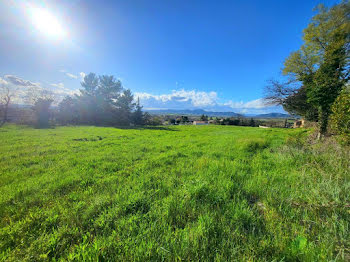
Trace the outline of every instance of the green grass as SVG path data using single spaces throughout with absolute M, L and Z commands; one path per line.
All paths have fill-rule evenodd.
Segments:
M 305 146 L 303 140 L 308 133 L 304 130 L 270 129 L 224 126 L 191 126 L 163 127 L 151 129 L 124 129 L 100 127 L 61 127 L 43 130 L 10 125 L 0 129 L 0 255 L 2 261 L 45 261 L 49 260 L 88 261 L 161 261 L 199 261 L 310 261 L 349 260 L 350 238 L 349 228 L 350 156 L 347 150 L 331 143 Z

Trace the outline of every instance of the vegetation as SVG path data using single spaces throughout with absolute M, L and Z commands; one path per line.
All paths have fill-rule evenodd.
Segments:
M 138 100 L 137 106 L 134 102 L 134 98 L 131 91 L 122 87 L 121 81 L 117 80 L 112 76 L 103 75 L 101 76 L 96 76 L 93 72 L 84 77 L 84 79 L 81 83 L 82 88 L 80 91 L 80 95 L 75 95 L 75 97 L 66 97 L 59 105 L 59 110 L 57 116 L 58 120 L 63 124 L 80 124 L 105 125 L 109 126 L 118 125 L 124 126 L 129 125 L 132 123 L 139 125 L 145 124 L 143 112 Z
M 350 90 L 344 90 L 340 96 L 338 96 L 338 97 L 333 105 L 332 110 L 333 112 L 331 120 L 333 129 L 346 141 L 344 142 L 350 143 Z
M 0 123 L 0 127 L 4 125 L 7 122 L 8 118 L 8 113 L 9 107 L 11 100 L 12 96 L 9 88 L 6 87 L 2 85 L 1 87 L 0 85 Z
M 350 149 L 340 147 L 334 143 L 308 144 L 305 140 L 309 132 L 301 129 L 263 129 L 247 127 L 217 126 L 181 126 L 126 129 L 107 127 L 59 127 L 55 129 L 35 129 L 22 126 L 5 125 L 0 131 L 0 253 L 2 261 L 84 260 L 89 261 L 159 261 L 163 260 L 210 261 L 281 261 L 348 261 L 350 257 L 349 203 L 350 175 Z
M 326 134 L 328 126 L 328 120 L 331 114 L 331 109 L 333 104 L 344 88 L 349 80 L 350 56 L 349 52 L 350 30 L 350 1 L 344 1 L 328 9 L 323 5 L 319 5 L 316 9 L 318 12 L 304 31 L 303 40 L 304 43 L 299 50 L 291 53 L 289 57 L 285 60 L 283 71 L 288 80 L 283 83 L 276 81 L 272 81 L 267 88 L 267 93 L 266 98 L 269 102 L 283 105 L 288 112 L 300 115 L 310 120 L 318 121 L 320 133 L 322 135 Z

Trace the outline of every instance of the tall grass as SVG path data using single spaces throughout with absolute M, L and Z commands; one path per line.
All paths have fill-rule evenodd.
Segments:
M 349 260 L 350 237 L 349 230 L 350 155 L 347 149 L 330 142 L 323 144 L 310 144 L 306 142 L 307 132 L 303 130 L 269 129 L 223 126 L 183 126 L 167 128 L 124 129 L 95 127 L 60 127 L 55 129 L 41 130 L 17 126 L 8 126 L 0 130 L 0 245 L 1 259 L 5 261 L 33 260 L 38 261 L 56 260 L 117 261 L 199 260 L 206 261 L 231 261 L 235 260 L 258 261 L 344 261 Z

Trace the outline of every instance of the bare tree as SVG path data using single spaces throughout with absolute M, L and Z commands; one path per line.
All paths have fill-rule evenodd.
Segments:
M 12 99 L 13 93 L 14 92 L 11 92 L 10 88 L 5 86 L 6 85 L 2 85 L 0 88 L 0 114 L 2 119 L 0 121 L 0 127 L 2 127 L 8 120 L 8 110 Z
M 307 92 L 307 87 L 304 86 L 299 82 L 293 79 L 290 79 L 285 82 L 281 82 L 276 80 L 270 80 L 265 88 L 265 95 L 264 99 L 266 104 L 275 105 L 281 105 L 284 109 L 286 111 L 292 115 L 296 115 L 301 116 L 308 120 L 313 121 L 318 121 L 318 110 L 309 102 Z
M 282 107 L 285 103 L 287 98 L 291 96 L 296 94 L 300 86 L 299 84 L 299 87 L 293 79 L 289 80 L 285 82 L 282 82 L 274 79 L 270 79 L 265 87 L 264 93 L 265 91 L 264 99 L 266 104 L 273 105 L 282 105 Z

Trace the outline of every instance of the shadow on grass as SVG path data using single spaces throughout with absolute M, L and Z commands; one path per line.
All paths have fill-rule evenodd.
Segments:
M 83 126 L 89 127 L 87 126 L 96 127 L 111 127 L 119 129 L 136 130 L 155 130 L 174 131 L 180 131 L 180 130 L 169 127 L 163 126 L 123 126 L 103 125 L 92 125 L 94 124 L 88 125 L 60 125 L 56 124 L 58 125 L 51 125 L 48 127 L 35 127 L 27 125 L 29 126 L 27 127 L 32 127 L 36 129 L 54 129 L 57 127 L 65 127 L 63 126 L 72 127 L 80 127 L 78 126 L 85 127 Z M 3 132 L 7 132 L 5 131 L 0 131 Z
M 169 127 L 159 126 L 116 126 L 114 127 L 119 129 L 142 130 L 156 130 L 173 131 L 180 131 L 180 130 Z

